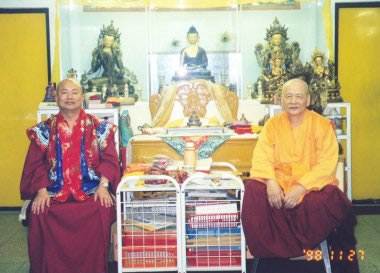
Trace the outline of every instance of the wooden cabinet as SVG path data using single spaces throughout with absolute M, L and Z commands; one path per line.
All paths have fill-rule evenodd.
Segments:
M 257 141 L 257 135 L 241 135 L 233 136 L 216 149 L 212 155 L 213 162 L 228 162 L 234 165 L 240 172 L 249 172 L 251 167 L 252 153 Z M 183 157 L 161 139 L 155 136 L 134 136 L 130 142 L 131 149 L 130 154 L 130 162 L 133 163 L 148 163 L 152 161 L 155 154 L 162 154 L 176 160 L 183 160 Z

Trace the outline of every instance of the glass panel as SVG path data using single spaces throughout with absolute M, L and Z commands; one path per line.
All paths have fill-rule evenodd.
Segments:
M 94 57 L 94 52 L 103 41 L 100 37 L 103 26 L 106 28 L 113 22 L 114 27 L 120 37 L 120 42 L 116 45 L 118 49 L 113 51 L 114 53 L 117 51 L 122 54 L 113 54 L 114 57 L 119 56 L 124 68 L 128 69 L 129 73 L 135 74 L 138 82 L 132 84 L 140 100 L 147 100 L 147 46 L 148 42 L 146 14 L 145 9 L 132 10 L 120 8 L 107 9 L 97 8 L 91 8 L 77 4 L 71 3 L 60 5 L 61 35 L 61 58 L 62 76 L 64 77 L 69 69 L 73 68 L 77 71 L 78 79 L 81 79 L 82 73 L 90 71 Z M 103 77 L 104 67 L 102 66 L 89 76 L 90 79 Z M 120 68 L 115 65 L 115 73 Z M 126 75 L 123 77 L 129 79 L 131 75 Z M 116 83 L 120 86 L 122 81 Z
M 158 92 L 161 87 L 172 84 L 174 82 L 182 80 L 188 80 L 196 78 L 210 80 L 218 84 L 223 84 L 240 93 L 241 71 L 241 55 L 239 47 L 238 26 L 239 7 L 231 5 L 231 7 L 220 9 L 207 10 L 177 9 L 165 10 L 157 8 L 149 8 L 149 15 L 150 32 L 149 47 L 149 69 L 150 90 L 151 94 Z M 197 48 L 197 46 L 204 49 L 205 54 L 202 55 L 202 50 L 198 49 L 194 51 L 194 56 L 199 60 L 191 60 L 190 48 Z M 191 39 L 198 39 L 193 45 L 191 47 Z M 207 56 L 207 65 L 202 60 L 206 57 Z M 181 64 L 181 56 L 183 60 Z
M 320 46 L 324 40 L 323 27 L 320 23 L 322 22 L 321 6 L 316 2 L 289 3 L 293 2 L 288 0 L 289 6 L 282 6 L 278 4 L 259 5 L 258 3 L 248 4 L 243 6 L 241 22 L 243 69 L 243 90 L 242 98 L 249 98 L 255 84 L 263 72 L 258 63 L 255 53 L 255 49 L 256 45 L 261 44 L 264 48 L 270 45 L 266 39 L 268 31 L 274 23 L 275 18 L 277 18 L 281 27 L 285 28 L 287 35 L 286 43 L 291 46 L 293 42 L 298 42 L 300 49 L 299 57 L 302 63 L 309 62 L 314 49 Z M 324 48 L 319 49 L 324 51 Z

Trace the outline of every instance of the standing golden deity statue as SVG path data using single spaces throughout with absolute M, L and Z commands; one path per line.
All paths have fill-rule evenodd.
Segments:
M 342 102 L 343 100 L 340 95 L 340 86 L 336 78 L 335 72 L 335 68 L 334 63 L 326 58 L 324 53 L 316 49 L 315 49 L 311 57 L 311 63 L 305 65 L 306 71 L 308 71 L 310 80 L 309 87 L 311 98 L 310 108 L 318 113 L 322 113 L 328 102 Z

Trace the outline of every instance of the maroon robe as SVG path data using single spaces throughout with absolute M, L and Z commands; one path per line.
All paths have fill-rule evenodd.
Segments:
M 101 206 L 98 199 L 95 203 L 92 196 L 87 201 L 79 202 L 71 198 L 65 203 L 56 202 L 51 199 L 49 208 L 45 207 L 45 213 L 33 214 L 29 208 L 27 213 L 28 227 L 28 245 L 30 264 L 30 272 L 35 273 L 101 273 L 108 272 L 108 254 L 111 224 L 116 220 L 116 211 L 115 207 L 108 208 Z M 49 168 L 46 156 L 35 142 L 31 142 L 25 162 L 20 187 L 22 200 L 34 199 L 38 190 L 49 185 L 48 172 Z M 108 145 L 102 152 L 96 172 L 108 178 L 110 182 L 111 190 L 115 193 L 117 185 L 120 180 L 120 167 L 113 136 Z
M 287 258 L 305 255 L 304 250 L 314 250 L 323 240 L 328 239 L 328 243 L 335 254 L 332 260 L 332 272 L 353 273 L 359 272 L 358 263 L 356 255 L 351 258 L 355 259 L 350 262 L 352 251 L 355 251 L 356 240 L 354 234 L 354 227 L 357 222 L 350 202 L 340 189 L 332 185 L 327 185 L 319 191 L 312 191 L 306 194 L 302 202 L 292 209 L 287 209 L 283 206 L 279 209 L 270 206 L 267 195 L 266 184 L 255 180 L 250 180 L 245 183 L 245 192 L 242 210 L 242 221 L 247 245 L 253 256 L 260 258 Z M 342 260 L 338 260 L 340 251 L 344 252 Z

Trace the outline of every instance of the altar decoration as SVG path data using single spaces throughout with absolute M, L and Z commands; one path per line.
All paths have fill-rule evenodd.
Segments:
M 149 100 L 149 104 L 152 121 L 151 127 L 166 127 L 172 120 L 173 110 L 176 106 L 178 109 L 182 109 L 183 115 L 182 117 L 188 118 L 195 113 L 201 120 L 207 118 L 207 109 L 211 101 L 216 105 L 216 109 L 218 113 L 225 122 L 232 122 L 237 120 L 238 100 L 236 93 L 228 91 L 226 87 L 205 80 L 197 79 L 198 80 L 183 81 L 164 87 L 160 93 L 152 95 Z
M 45 91 L 45 95 L 43 100 L 39 105 L 39 109 L 58 109 L 58 106 L 56 102 L 56 84 L 55 82 L 51 82 L 46 86 Z
M 173 148 L 179 154 L 183 157 L 185 148 L 187 142 L 193 142 L 198 152 L 197 157 L 199 159 L 204 159 L 210 157 L 214 151 L 230 138 L 231 135 L 214 135 L 212 136 L 159 136 L 162 140 Z

